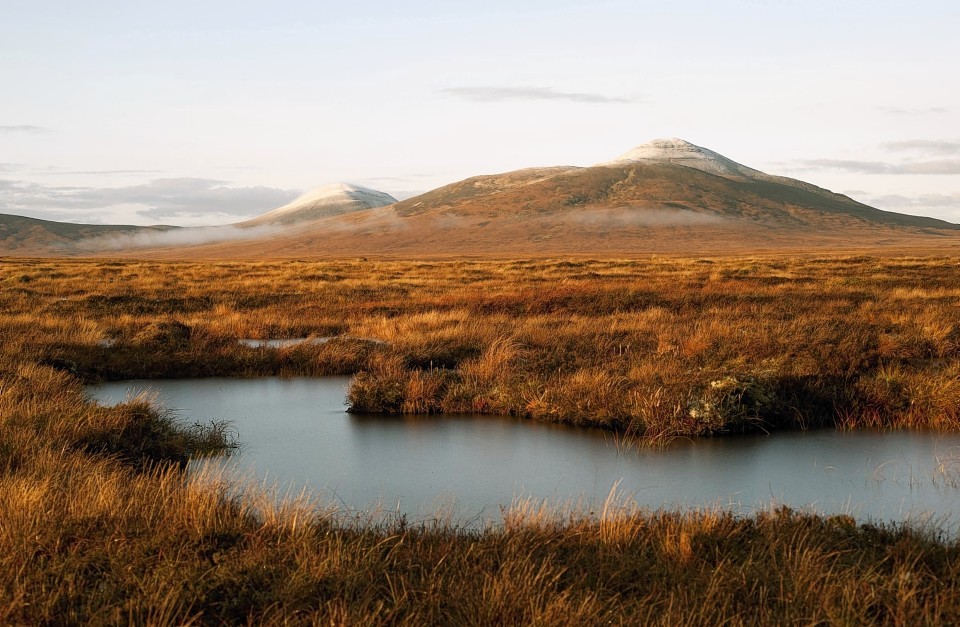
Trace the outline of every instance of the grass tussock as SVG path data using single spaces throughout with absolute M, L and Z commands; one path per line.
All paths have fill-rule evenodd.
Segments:
M 757 258 L 719 259 L 408 262 L 175 263 L 42 260 L 0 260 L 0 624 L 222 624 L 740 624 L 953 624 L 960 620 L 960 545 L 929 528 L 858 525 L 850 517 L 820 517 L 781 509 L 742 519 L 723 512 L 643 512 L 612 497 L 598 513 L 520 502 L 504 514 L 504 525 L 479 531 L 397 519 L 354 519 L 303 500 L 278 501 L 269 493 L 184 474 L 185 460 L 233 445 L 223 425 L 183 426 L 139 397 L 111 409 L 89 404 L 82 393 L 85 381 L 134 377 L 356 374 L 348 396 L 355 410 L 391 413 L 478 412 L 599 426 L 648 444 L 676 437 L 817 426 L 945 429 L 960 428 L 960 267 L 956 260 L 928 258 Z M 243 347 L 238 338 L 336 338 L 275 349 Z M 944 477 L 956 474 L 945 459 Z

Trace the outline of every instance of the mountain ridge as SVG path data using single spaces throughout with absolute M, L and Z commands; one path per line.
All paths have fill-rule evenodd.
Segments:
M 643 143 L 613 160 L 590 166 L 536 167 L 463 179 L 402 201 L 377 190 L 338 183 L 311 190 L 293 202 L 219 232 L 209 242 L 193 244 L 190 237 L 139 238 L 120 241 L 154 242 L 150 247 L 132 247 L 126 253 L 162 256 L 259 257 L 381 255 L 417 256 L 470 254 L 525 255 L 556 254 L 628 254 L 690 250 L 745 250 L 906 245 L 952 246 L 960 242 L 960 225 L 933 218 L 883 211 L 807 182 L 764 173 L 690 142 L 674 138 Z M 73 254 L 94 254 L 95 245 L 77 246 Z M 0 253 L 8 246 L 0 232 Z

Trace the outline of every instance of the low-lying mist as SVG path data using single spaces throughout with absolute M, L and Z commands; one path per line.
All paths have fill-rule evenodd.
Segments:
M 417 239 L 455 236 L 465 242 L 473 235 L 488 234 L 503 228 L 522 238 L 548 231 L 558 235 L 557 229 L 573 229 L 601 232 L 640 228 L 684 227 L 718 225 L 727 222 L 723 217 L 682 208 L 629 206 L 620 208 L 588 207 L 545 213 L 485 215 L 457 215 L 453 213 L 435 213 L 407 218 L 399 216 L 389 207 L 366 210 L 299 223 L 250 226 L 229 225 L 210 227 L 192 227 L 157 230 L 146 229 L 134 232 L 93 237 L 69 245 L 69 252 L 79 254 L 142 249 L 187 247 L 241 241 L 251 241 L 282 237 L 296 237 L 306 233 L 320 237 L 374 236 L 408 231 L 410 239 Z
M 81 240 L 70 247 L 79 252 L 104 251 L 113 251 L 131 249 L 190 246 L 241 240 L 254 240 L 274 235 L 286 229 L 276 226 L 241 227 L 233 225 L 177 228 L 167 230 L 145 230 L 129 233 L 105 235 Z
M 589 209 L 561 214 L 563 219 L 590 226 L 605 227 L 648 226 L 652 227 L 667 226 L 689 226 L 719 224 L 725 222 L 723 217 L 713 214 L 703 213 L 688 209 L 655 207 L 635 207 L 601 208 Z

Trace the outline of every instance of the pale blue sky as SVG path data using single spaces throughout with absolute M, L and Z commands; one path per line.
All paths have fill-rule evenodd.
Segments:
M 960 96 L 956 65 L 960 57 L 960 3 L 944 1 L 683 1 L 679 2 L 571 1 L 405 2 L 65 2 L 0 0 L 0 212 L 84 222 L 207 224 L 228 222 L 273 208 L 303 190 L 333 181 L 357 182 L 402 196 L 474 175 L 540 165 L 591 165 L 656 137 L 680 137 L 767 172 L 802 178 L 884 208 L 960 221 Z

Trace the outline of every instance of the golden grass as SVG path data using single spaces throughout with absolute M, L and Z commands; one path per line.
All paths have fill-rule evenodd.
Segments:
M 609 428 L 657 443 L 678 436 L 825 425 L 957 428 L 960 272 L 955 258 L 851 257 L 761 257 L 619 260 L 394 261 L 175 263 L 23 260 L 0 265 L 6 354 L 26 355 L 86 379 L 137 377 L 280 374 L 358 374 L 349 396 L 355 410 L 394 413 L 475 412 L 507 414 Z M 237 345 L 237 338 L 338 337 L 329 343 L 259 351 Z
M 504 514 L 504 526 L 476 531 L 397 519 L 350 518 L 303 500 L 285 500 L 250 487 L 240 493 L 212 478 L 185 476 L 184 460 L 229 445 L 215 425 L 186 430 L 138 398 L 112 409 L 90 405 L 83 396 L 83 381 L 134 376 L 174 376 L 357 373 L 350 394 L 358 410 L 502 412 L 603 427 L 650 444 L 680 435 L 813 426 L 957 429 L 960 403 L 960 267 L 956 259 L 847 257 L 534 261 L 184 263 L 22 260 L 0 264 L 0 624 L 207 624 L 211 623 L 316 624 L 812 624 L 951 624 L 960 618 L 958 542 L 919 528 L 858 525 L 846 517 L 823 518 L 782 509 L 743 519 L 723 512 L 644 512 L 613 494 L 599 513 L 520 502 Z M 340 337 L 327 343 L 272 350 L 240 347 L 238 337 Z M 944 482 L 954 481 L 951 460 L 943 460 Z

